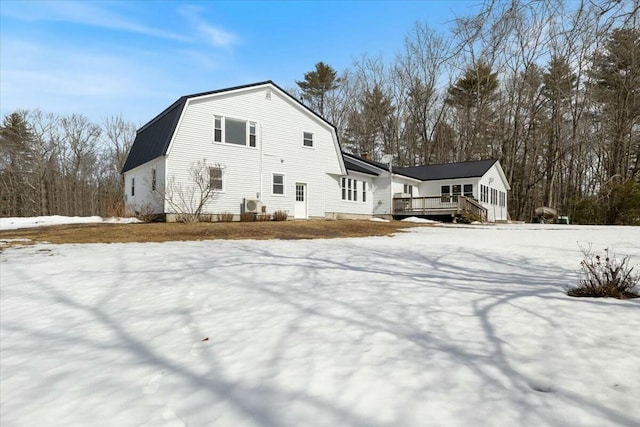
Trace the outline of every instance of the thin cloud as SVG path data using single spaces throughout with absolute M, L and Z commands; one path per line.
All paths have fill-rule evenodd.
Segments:
M 6 7 L 2 7 L 2 15 L 24 21 L 53 21 L 66 22 L 97 27 L 132 32 L 167 39 L 186 42 L 190 40 L 183 35 L 141 24 L 107 7 L 101 7 L 101 3 L 78 2 L 74 1 L 68 2 L 35 1 L 31 2 L 24 2 L 8 3 Z
M 227 48 L 235 45 L 238 41 L 237 35 L 210 24 L 200 16 L 203 8 L 191 5 L 183 7 L 178 12 L 183 16 L 195 27 L 198 32 L 200 37 L 207 43 L 216 47 Z

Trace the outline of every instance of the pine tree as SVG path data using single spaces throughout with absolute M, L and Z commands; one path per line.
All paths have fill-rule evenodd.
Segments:
M 295 81 L 302 91 L 306 102 L 310 108 L 314 109 L 319 115 L 324 116 L 324 106 L 327 93 L 335 89 L 339 86 L 340 80 L 335 69 L 321 61 L 315 65 L 315 70 L 305 73 L 303 81 Z

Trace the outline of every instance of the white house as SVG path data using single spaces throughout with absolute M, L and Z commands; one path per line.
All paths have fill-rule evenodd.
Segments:
M 470 207 L 490 221 L 507 219 L 506 192 L 509 187 L 499 164 L 496 160 L 409 168 L 396 168 L 341 152 L 335 127 L 270 81 L 181 97 L 139 130 L 122 171 L 125 183 L 125 204 L 127 211 L 163 214 L 171 221 L 180 213 L 196 211 L 201 199 L 197 181 L 214 192 L 202 207 L 201 214 L 231 213 L 237 218 L 242 212 L 271 213 L 284 210 L 292 218 L 345 218 L 400 215 L 435 215 L 430 207 L 436 200 L 440 210 L 435 213 L 456 215 Z

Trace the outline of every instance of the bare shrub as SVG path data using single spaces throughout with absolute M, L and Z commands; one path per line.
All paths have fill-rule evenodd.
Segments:
M 269 221 L 271 220 L 271 216 L 270 214 L 266 214 L 262 213 L 264 214 L 257 214 L 256 217 L 256 221 L 261 222 Z
M 286 221 L 288 218 L 288 213 L 284 211 L 275 211 L 272 216 L 274 221 Z
M 217 214 L 217 221 L 222 222 L 232 222 L 234 217 L 234 214 L 230 212 L 223 212 Z
M 211 174 L 213 169 L 219 169 L 220 164 L 213 167 L 208 165 L 205 158 L 204 160 L 192 163 L 189 173 L 189 180 L 183 182 L 174 176 L 169 179 L 165 191 L 157 193 L 163 198 L 176 214 L 176 219 L 181 222 L 188 223 L 201 221 L 204 210 L 208 202 L 214 199 L 217 194 L 213 184 L 215 179 Z
M 139 207 L 135 212 L 135 217 L 141 221 L 149 223 L 150 222 L 156 222 L 161 220 L 162 215 L 158 214 L 155 210 L 151 204 L 146 204 Z
M 242 212 L 240 216 L 240 221 L 243 222 L 251 222 L 256 221 L 256 214 L 251 212 Z
M 580 278 L 578 287 L 567 289 L 567 295 L 577 297 L 611 297 L 621 299 L 626 299 L 639 297 L 638 293 L 634 290 L 640 281 L 640 275 L 633 273 L 634 267 L 629 265 L 629 256 L 626 256 L 619 260 L 613 255 L 609 255 L 609 249 L 604 250 L 605 254 L 604 257 L 593 253 L 591 244 L 587 247 L 580 247 L 584 257 L 580 264 L 581 269 L 579 272 Z

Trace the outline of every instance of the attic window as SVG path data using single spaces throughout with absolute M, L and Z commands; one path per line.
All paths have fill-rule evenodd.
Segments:
M 303 132 L 303 146 L 308 147 L 313 147 L 313 133 L 309 132 Z
M 232 118 L 221 116 L 214 116 L 214 128 L 213 141 L 219 143 L 231 144 L 235 145 L 246 146 L 255 148 L 257 143 L 257 123 L 245 120 Z

